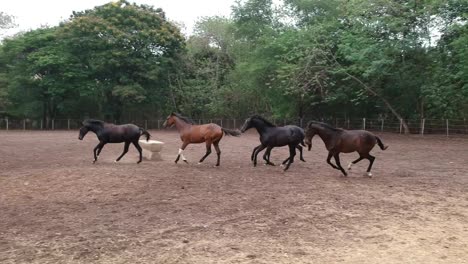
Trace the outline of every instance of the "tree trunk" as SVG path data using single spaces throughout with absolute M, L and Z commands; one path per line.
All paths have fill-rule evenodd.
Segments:
M 353 79 L 363 86 L 365 90 L 372 94 L 374 96 L 378 97 L 392 113 L 397 118 L 402 121 L 402 125 L 404 129 L 404 134 L 409 134 L 410 131 L 408 126 L 404 119 L 401 116 L 392 106 L 385 98 L 381 96 L 370 87 L 363 82 L 358 78 L 353 75 L 348 73 L 349 72 L 344 71 L 345 74 L 349 77 Z

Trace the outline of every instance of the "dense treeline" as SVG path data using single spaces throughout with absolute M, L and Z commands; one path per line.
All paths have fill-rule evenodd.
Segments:
M 167 20 L 161 9 L 119 1 L 74 14 L 59 26 L 29 31 L 4 40 L 0 49 L 0 112 L 12 116 L 49 119 L 63 117 L 79 118 L 90 117 L 121 120 L 162 117 L 174 109 L 194 118 L 209 117 L 244 117 L 252 113 L 259 113 L 279 118 L 316 117 L 466 118 L 468 113 L 468 1 L 464 0 L 371 0 L 284 0 L 280 6 L 273 5 L 272 0 L 247 0 L 238 2 L 233 6 L 231 18 L 206 17 L 198 21 L 192 37 L 184 38 L 176 25 Z

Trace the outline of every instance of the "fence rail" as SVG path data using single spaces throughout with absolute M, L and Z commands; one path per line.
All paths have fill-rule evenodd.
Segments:
M 468 134 L 468 122 L 464 120 L 438 119 L 410 119 L 405 121 L 409 128 L 411 134 L 444 134 L 448 136 L 456 134 Z M 75 130 L 80 128 L 82 120 L 74 119 L 55 119 L 46 121 L 34 119 L 11 119 L 5 118 L 0 120 L 0 130 Z M 356 119 L 324 118 L 319 120 L 344 129 L 363 129 L 371 131 L 375 131 L 399 133 L 404 133 L 402 120 L 390 119 L 366 119 L 368 118 Z M 215 123 L 226 128 L 232 129 L 241 127 L 246 119 L 224 119 L 214 118 L 212 119 L 194 119 L 193 121 L 198 124 L 211 123 Z M 152 119 L 150 120 L 131 120 L 121 123 L 133 123 L 146 129 L 162 129 L 164 119 Z M 278 126 L 289 125 L 296 125 L 305 127 L 309 119 L 269 119 Z M 114 120 L 109 122 L 117 123 Z

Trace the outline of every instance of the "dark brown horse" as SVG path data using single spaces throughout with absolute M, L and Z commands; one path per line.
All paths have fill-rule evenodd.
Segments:
M 200 159 L 199 163 L 202 163 L 211 152 L 211 145 L 213 144 L 217 154 L 217 161 L 216 166 L 220 166 L 220 159 L 221 151 L 219 147 L 219 143 L 224 134 L 235 136 L 240 136 L 241 132 L 234 130 L 230 130 L 213 123 L 200 125 L 195 125 L 193 121 L 176 113 L 172 113 L 167 118 L 162 127 L 170 127 L 175 125 L 180 135 L 180 137 L 183 143 L 179 150 L 175 163 L 177 163 L 181 157 L 184 162 L 188 163 L 183 154 L 183 152 L 189 143 L 201 143 L 206 142 L 206 154 Z
M 110 143 L 125 143 L 123 152 L 114 162 L 118 162 L 128 151 L 130 143 L 133 143 L 139 153 L 139 159 L 138 163 L 142 162 L 142 149 L 138 142 L 141 135 L 146 135 L 146 140 L 148 141 L 151 135 L 144 129 L 132 124 L 116 125 L 102 121 L 98 120 L 89 119 L 82 122 L 83 125 L 80 129 L 78 139 L 83 140 L 84 136 L 90 131 L 94 132 L 98 136 L 99 144 L 93 149 L 94 159 L 93 163 L 95 163 L 101 151 L 105 144 Z
M 327 159 L 327 163 L 331 165 L 334 168 L 341 171 L 346 177 L 347 174 L 340 164 L 339 153 L 345 153 L 358 152 L 360 157 L 348 165 L 348 170 L 350 170 L 352 165 L 355 164 L 363 159 L 368 159 L 370 163 L 367 170 L 367 176 L 372 177 L 371 170 L 375 157 L 369 154 L 369 153 L 377 143 L 383 151 L 389 147 L 384 145 L 379 137 L 365 130 L 346 130 L 338 128 L 335 128 L 327 124 L 320 122 L 312 121 L 308 123 L 305 135 L 305 142 L 310 152 L 312 145 L 312 139 L 316 133 L 318 134 L 325 144 L 326 147 L 329 152 Z M 331 157 L 334 157 L 336 165 L 331 163 Z

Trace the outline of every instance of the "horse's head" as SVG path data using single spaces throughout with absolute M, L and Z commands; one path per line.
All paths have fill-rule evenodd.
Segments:
M 247 130 L 253 127 L 252 117 L 251 117 L 247 119 L 246 120 L 243 125 L 241 129 L 242 134 L 243 133 Z
M 312 140 L 315 135 L 316 133 L 317 135 L 317 129 L 311 121 L 308 125 L 306 130 L 305 131 L 305 140 L 304 140 L 306 145 L 308 146 L 308 150 L 310 151 L 312 147 Z
M 164 128 L 171 127 L 175 124 L 176 120 L 175 119 L 175 114 L 173 113 L 171 113 L 166 119 L 164 123 L 163 122 L 163 126 Z
M 89 129 L 86 125 L 82 127 L 81 127 L 79 131 L 79 135 L 78 139 L 80 140 L 84 140 L 83 139 L 88 132 L 89 130 Z

